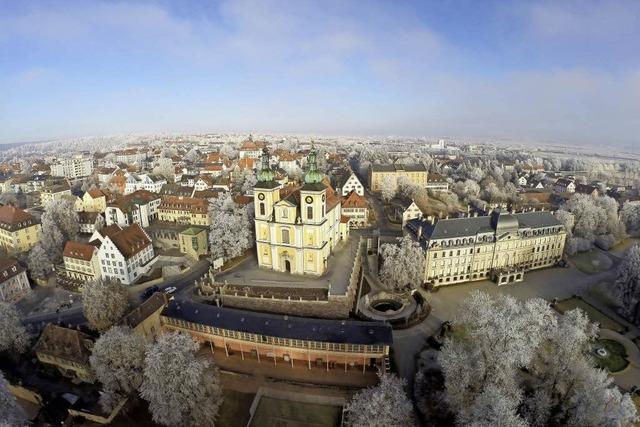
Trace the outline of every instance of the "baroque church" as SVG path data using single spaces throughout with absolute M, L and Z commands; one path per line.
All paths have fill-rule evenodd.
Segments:
M 265 147 L 262 154 L 261 166 L 254 189 L 256 253 L 260 267 L 293 274 L 319 276 L 327 272 L 327 260 L 338 243 L 348 238 L 348 225 L 342 221 L 340 196 L 329 186 L 325 185 L 324 174 L 317 170 L 316 152 L 313 148 L 308 156 L 308 168 L 301 186 L 294 187 L 290 186 L 282 187 L 276 183 L 274 171 L 270 168 L 268 151 Z

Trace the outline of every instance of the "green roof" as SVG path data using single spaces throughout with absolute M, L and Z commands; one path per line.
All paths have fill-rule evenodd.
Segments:
M 191 235 L 196 235 L 206 230 L 206 229 L 207 228 L 203 227 L 192 226 L 180 232 L 180 234 Z

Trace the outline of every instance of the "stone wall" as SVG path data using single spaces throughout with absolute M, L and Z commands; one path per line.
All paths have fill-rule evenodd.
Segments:
M 336 319 L 347 319 L 354 308 L 356 297 L 362 278 L 361 270 L 363 257 L 366 251 L 366 241 L 361 239 L 358 246 L 358 251 L 355 257 L 349 280 L 349 284 L 345 294 L 333 294 L 329 288 L 327 299 L 307 300 L 295 297 L 295 288 L 288 289 L 293 296 L 285 298 L 267 297 L 259 295 L 259 286 L 253 287 L 250 293 L 245 294 L 237 293 L 226 293 L 219 288 L 217 295 L 212 295 L 205 291 L 216 289 L 205 285 L 200 287 L 203 295 L 209 294 L 207 299 L 211 301 L 218 298 L 223 306 L 251 310 L 302 316 Z M 248 287 L 244 285 L 233 285 L 239 287 Z

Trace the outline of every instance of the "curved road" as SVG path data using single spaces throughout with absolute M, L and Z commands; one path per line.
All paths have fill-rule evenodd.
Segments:
M 23 322 L 29 331 L 37 334 L 49 323 L 58 323 L 63 325 L 72 327 L 85 324 L 86 321 L 81 306 L 55 312 L 45 313 L 23 317 Z M 177 288 L 176 294 L 184 293 L 195 281 L 207 273 L 210 264 L 208 258 L 198 260 L 187 272 L 168 278 L 161 283 L 157 285 L 161 290 L 172 285 Z M 149 286 L 135 285 L 129 289 L 130 294 L 129 296 L 130 310 L 132 310 L 143 302 L 140 298 L 141 293 Z

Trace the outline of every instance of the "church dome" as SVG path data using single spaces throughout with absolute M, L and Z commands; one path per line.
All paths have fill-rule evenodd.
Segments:
M 308 162 L 309 168 L 307 172 L 304 177 L 305 184 L 310 184 L 319 183 L 323 181 L 324 175 L 323 173 L 317 170 L 317 153 L 313 147 L 308 156 Z
M 268 150 L 266 147 L 263 149 L 262 160 L 262 165 L 260 170 L 257 174 L 257 182 L 270 182 L 275 180 L 275 172 L 270 168 L 269 161 L 269 155 Z

